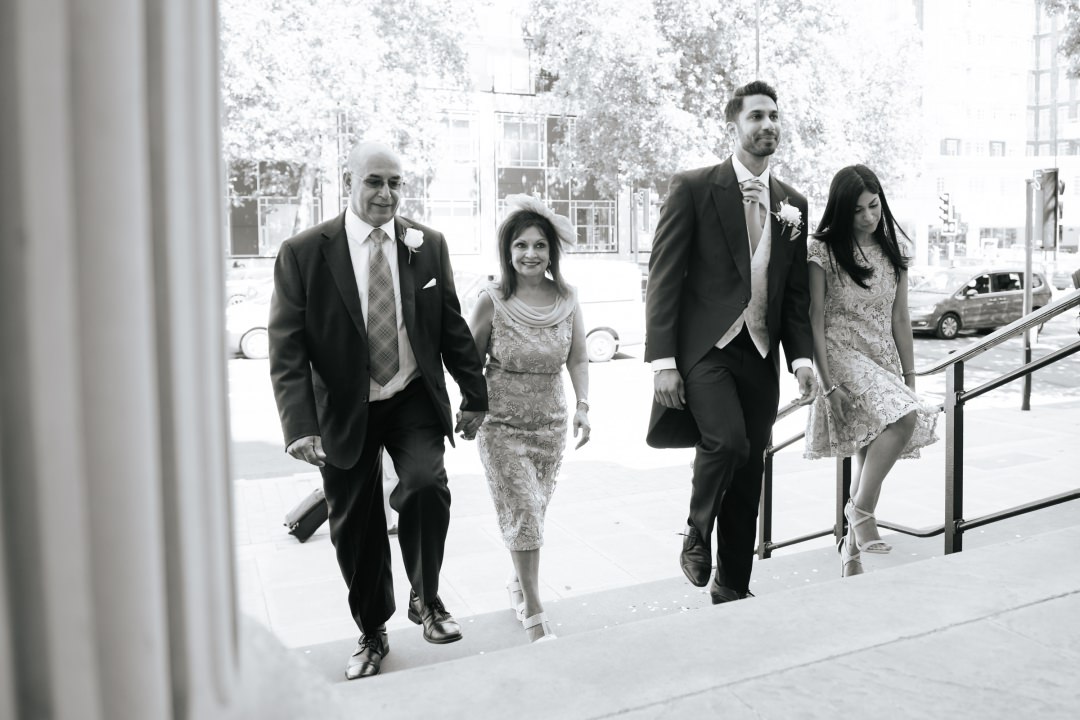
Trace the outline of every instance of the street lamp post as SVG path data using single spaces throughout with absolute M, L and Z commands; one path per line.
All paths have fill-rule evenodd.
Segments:
M 755 0 L 755 78 L 760 78 L 760 0 Z

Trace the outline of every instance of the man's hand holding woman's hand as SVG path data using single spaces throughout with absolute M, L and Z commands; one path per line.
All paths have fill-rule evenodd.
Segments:
M 484 411 L 475 411 L 463 410 L 458 412 L 456 420 L 455 433 L 460 433 L 462 438 L 466 440 L 473 440 L 476 434 L 483 422 L 486 412 Z
M 326 455 L 322 447 L 321 436 L 306 436 L 296 440 L 287 447 L 286 451 L 290 456 L 318 467 L 324 467 L 326 460 Z

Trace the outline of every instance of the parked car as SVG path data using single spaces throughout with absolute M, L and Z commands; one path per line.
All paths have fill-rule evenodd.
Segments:
M 233 354 L 237 354 L 249 359 L 263 359 L 268 357 L 268 335 L 267 328 L 269 313 L 270 293 L 258 297 L 229 305 L 226 309 L 226 325 L 228 349 Z
M 581 310 L 586 326 L 586 342 L 588 357 L 591 362 L 605 362 L 610 360 L 622 346 L 644 343 L 644 304 L 642 298 L 642 272 L 634 262 L 570 257 L 564 257 L 561 268 L 566 281 L 578 289 Z M 463 314 L 469 316 L 481 289 L 494 275 L 462 270 L 455 272 L 455 283 L 461 302 Z
M 941 338 L 950 339 L 956 337 L 961 329 L 982 329 L 991 330 L 1014 321 L 1023 315 L 1023 269 L 1010 267 L 998 269 L 955 268 L 921 272 L 918 278 L 909 284 L 909 312 L 913 332 L 932 332 Z M 1042 272 L 1032 272 L 1032 310 L 1037 309 L 1051 302 L 1051 289 Z
M 226 269 L 226 299 L 227 305 L 231 305 L 259 297 L 272 291 L 273 279 L 273 264 L 251 265 L 253 266 L 241 265 Z
M 1071 273 L 1065 270 L 1057 270 L 1050 274 L 1050 283 L 1055 289 L 1062 290 L 1072 289 L 1072 284 Z
M 641 270 L 632 262 L 567 258 L 563 262 L 563 272 L 568 282 L 577 287 L 583 315 L 586 324 L 587 352 L 591 362 L 606 362 L 614 356 L 621 346 L 644 343 L 644 307 L 641 295 Z M 267 324 L 272 282 L 250 299 L 229 305 L 226 309 L 226 324 L 229 348 L 233 352 L 246 358 L 261 359 L 268 356 Z M 464 316 L 468 318 L 481 289 L 494 274 L 465 269 L 455 271 L 455 284 Z

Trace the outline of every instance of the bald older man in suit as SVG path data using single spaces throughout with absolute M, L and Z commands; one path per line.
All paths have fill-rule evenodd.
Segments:
M 395 611 L 389 542 L 382 500 L 382 456 L 385 447 L 400 478 L 388 502 L 398 513 L 398 537 L 410 585 L 409 618 L 420 625 L 428 642 L 447 643 L 461 639 L 460 627 L 442 603 L 438 591 L 451 500 L 444 463 L 444 440 L 458 432 L 473 437 L 487 410 L 486 384 L 472 335 L 460 311 L 446 241 L 441 233 L 396 214 L 403 180 L 400 157 L 389 146 L 365 141 L 353 149 L 342 178 L 350 199 L 345 212 L 282 243 L 277 259 L 269 325 L 271 377 L 288 453 L 320 468 L 328 507 L 331 537 L 348 591 L 349 609 L 362 634 L 345 670 L 347 679 L 376 675 L 389 648 L 385 624 Z M 443 369 L 444 364 L 459 385 L 463 402 L 454 426 Z

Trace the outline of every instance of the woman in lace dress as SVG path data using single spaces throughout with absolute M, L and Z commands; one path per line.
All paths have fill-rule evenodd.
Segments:
M 501 278 L 484 289 L 474 309 L 470 324 L 481 358 L 485 358 L 490 407 L 476 440 L 505 544 L 511 553 L 515 574 L 507 587 L 510 600 L 532 641 L 553 638 L 539 595 L 539 550 L 542 545 L 545 512 L 554 490 L 566 440 L 567 410 L 561 375 L 564 365 L 568 370 L 577 400 L 573 418 L 573 436 L 582 435 L 577 448 L 589 440 L 588 365 L 584 329 L 575 290 L 564 282 L 559 270 L 560 244 L 574 242 L 574 226 L 535 198 L 523 195 L 507 197 L 511 212 L 497 231 Z
M 896 225 L 877 176 L 863 164 L 842 168 L 832 181 L 825 210 L 817 232 L 807 244 L 815 363 L 823 393 L 812 404 L 807 426 L 805 458 L 857 456 L 858 462 L 852 478 L 851 499 L 844 510 L 848 523 L 847 534 L 839 546 L 843 576 L 862 573 L 860 552 L 887 553 L 892 547 L 881 539 L 874 516 L 883 481 L 898 458 L 918 458 L 919 449 L 935 441 L 936 409 L 921 402 L 916 395 L 913 344 L 907 304 L 907 261 L 898 240 Z

